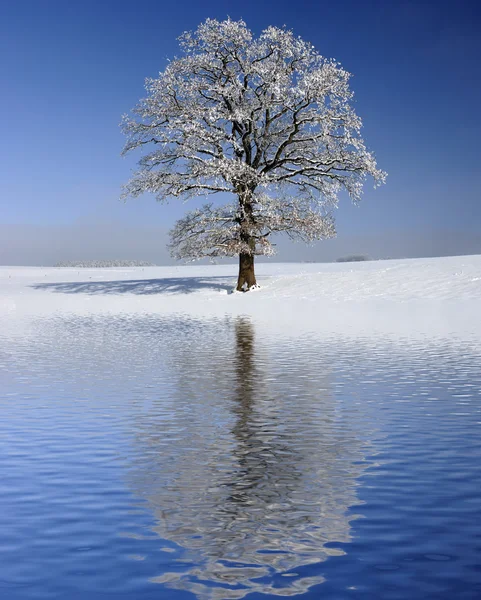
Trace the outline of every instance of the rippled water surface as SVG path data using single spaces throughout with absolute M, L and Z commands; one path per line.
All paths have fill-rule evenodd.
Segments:
M 268 597 L 421 599 L 481 598 L 481 373 L 479 348 L 453 339 L 417 341 L 348 340 L 270 331 L 245 317 L 202 321 L 185 318 L 67 317 L 34 320 L 0 334 L 0 597 L 13 600 L 34 598 L 227 599 Z

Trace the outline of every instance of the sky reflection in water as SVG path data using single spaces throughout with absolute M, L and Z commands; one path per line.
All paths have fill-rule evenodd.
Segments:
M 269 332 L 245 317 L 208 320 L 103 317 L 89 319 L 72 317 L 30 322 L 18 339 L 0 335 L 0 380 L 6 392 L 1 405 L 0 467 L 4 475 L 0 503 L 0 525 L 5 533 L 0 581 L 12 598 L 54 597 L 60 593 L 86 597 L 91 592 L 128 598 L 173 597 L 242 598 L 254 591 L 270 596 L 317 595 L 315 584 L 321 584 L 323 596 L 337 598 L 351 590 L 364 599 L 383 592 L 383 597 L 438 597 L 455 592 L 468 595 L 480 589 L 481 579 L 474 556 L 479 545 L 479 482 L 480 373 L 478 349 L 454 340 L 431 343 L 320 339 Z

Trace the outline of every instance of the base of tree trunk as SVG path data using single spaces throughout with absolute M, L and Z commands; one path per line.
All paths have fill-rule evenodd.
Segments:
M 237 291 L 248 291 L 252 288 L 257 286 L 254 269 L 254 256 L 250 254 L 239 254 L 239 273 L 238 280 L 236 288 Z

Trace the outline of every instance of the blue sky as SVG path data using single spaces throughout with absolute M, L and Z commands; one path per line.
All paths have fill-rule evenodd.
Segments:
M 102 224 L 111 232 L 128 228 L 131 236 L 141 239 L 145 230 L 159 229 L 159 240 L 164 240 L 164 233 L 187 208 L 178 201 L 163 207 L 148 197 L 122 203 L 118 200 L 122 183 L 126 182 L 135 160 L 120 158 L 123 139 L 118 126 L 122 114 L 129 111 L 143 94 L 144 77 L 155 76 L 178 51 L 176 38 L 182 31 L 194 28 L 206 18 L 243 18 L 256 34 L 270 24 L 286 26 L 313 43 L 324 56 L 336 58 L 352 74 L 358 112 L 364 120 L 364 137 L 377 156 L 380 167 L 389 172 L 388 184 L 374 191 L 369 184 L 360 207 L 352 207 L 346 200 L 336 214 L 339 240 L 385 238 L 387 246 L 378 253 L 390 256 L 389 239 L 405 239 L 405 248 L 396 246 L 398 255 L 412 255 L 412 238 L 427 240 L 414 253 L 427 256 L 434 252 L 429 240 L 437 238 L 436 253 L 481 252 L 481 178 L 479 141 L 481 132 L 481 10 L 474 1 L 341 1 L 211 2 L 95 1 L 20 1 L 0 4 L 0 73 L 1 77 L 0 112 L 3 123 L 0 141 L 0 233 L 10 230 L 9 248 L 0 242 L 0 263 L 12 260 L 28 234 L 33 259 L 23 255 L 21 260 L 35 262 L 35 236 L 77 230 L 91 233 L 90 245 L 102 232 Z M 306 250 L 308 258 L 324 259 L 322 243 L 315 252 Z M 116 256 L 125 254 L 119 241 L 111 234 Z M 140 251 L 133 244 L 128 249 L 130 256 Z M 444 251 L 442 245 L 443 237 L 451 237 Z M 88 252 L 79 245 L 75 252 Z

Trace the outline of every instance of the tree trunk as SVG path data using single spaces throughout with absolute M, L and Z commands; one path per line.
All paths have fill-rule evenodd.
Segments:
M 254 269 L 254 254 L 241 253 L 239 256 L 239 272 L 237 285 L 236 290 L 239 291 L 247 291 L 254 286 L 257 286 L 256 281 Z
M 252 230 L 254 225 L 252 197 L 254 192 L 255 187 L 250 187 L 246 185 L 241 185 L 238 189 L 238 193 L 240 213 L 238 222 L 240 225 L 240 240 L 246 247 L 250 249 L 250 252 L 241 252 L 239 255 L 239 272 L 236 291 L 249 291 L 252 287 L 257 286 L 254 269 L 254 260 L 256 245 L 255 239 L 252 235 Z

